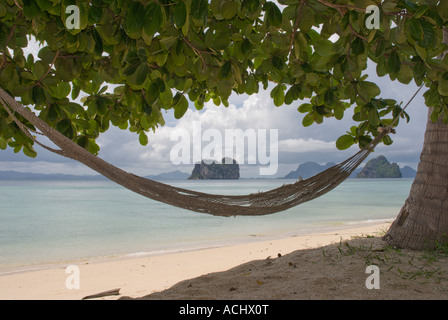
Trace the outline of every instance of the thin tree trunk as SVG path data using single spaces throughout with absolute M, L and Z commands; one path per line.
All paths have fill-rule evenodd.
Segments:
M 425 134 L 424 143 L 416 176 L 411 188 L 409 196 L 396 219 L 391 226 L 384 238 L 390 244 L 402 248 L 418 249 L 433 248 L 439 243 L 448 241 L 448 125 L 445 125 L 440 118 L 435 124 L 430 120 L 429 115 L 432 110 L 430 107 L 428 115 L 428 120 Z

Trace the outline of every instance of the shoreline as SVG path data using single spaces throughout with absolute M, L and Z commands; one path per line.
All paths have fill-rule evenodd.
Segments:
M 124 253 L 110 254 L 69 259 L 46 261 L 48 262 L 38 262 L 26 265 L 19 265 L 4 267 L 0 266 L 0 277 L 20 273 L 30 272 L 48 269 L 61 268 L 70 265 L 89 263 L 102 263 L 128 259 L 151 257 L 203 250 L 261 242 L 281 240 L 284 239 L 331 232 L 364 227 L 373 226 L 381 224 L 391 224 L 394 218 L 388 219 L 378 219 L 359 221 L 352 221 L 337 223 L 320 224 L 313 228 L 309 228 L 296 232 L 287 232 L 268 234 L 251 234 L 244 237 L 243 236 L 223 241 L 214 240 L 212 243 L 200 242 L 193 246 L 181 246 L 164 249 L 158 249 L 150 251 L 144 251 Z
M 109 290 L 120 288 L 120 296 L 103 297 L 102 299 L 114 300 L 122 296 L 137 297 L 146 295 L 166 289 L 183 280 L 194 278 L 208 273 L 224 271 L 250 261 L 277 257 L 278 254 L 283 255 L 299 250 L 314 248 L 364 235 L 375 235 L 386 230 L 390 226 L 390 222 L 373 221 L 335 226 L 330 230 L 306 234 L 292 235 L 268 239 L 264 238 L 239 243 L 186 249 L 180 251 L 170 252 L 134 253 L 112 257 L 85 259 L 49 265 L 38 270 L 19 271 L 0 274 L 0 299 L 6 300 L 23 299 L 55 300 L 59 299 L 78 300 L 86 296 Z M 79 269 L 80 289 L 67 289 L 66 282 L 71 273 L 66 273 L 66 265 L 76 265 Z

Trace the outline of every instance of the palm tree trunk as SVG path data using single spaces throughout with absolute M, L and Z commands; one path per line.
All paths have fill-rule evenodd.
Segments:
M 430 120 L 429 115 L 433 108 L 429 108 L 428 118 L 423 147 L 416 176 L 411 188 L 410 193 L 397 218 L 393 223 L 383 239 L 389 244 L 401 248 L 420 249 L 433 248 L 439 243 L 448 241 L 448 126 L 440 119 L 435 123 Z

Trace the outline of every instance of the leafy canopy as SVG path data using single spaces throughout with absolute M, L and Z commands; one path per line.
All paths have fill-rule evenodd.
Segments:
M 94 140 L 112 125 L 135 132 L 144 146 L 149 142 L 146 133 L 164 124 L 163 110 L 173 110 L 175 118 L 182 118 L 191 102 L 200 110 L 208 100 L 227 107 L 231 93 L 252 95 L 274 83 L 271 96 L 276 106 L 295 104 L 304 115 L 303 126 L 321 123 L 328 117 L 342 118 L 350 108 L 353 119 L 359 123 L 337 140 L 337 148 L 344 149 L 354 144 L 365 145 L 376 135 L 378 127 L 388 125 L 402 110 L 395 100 L 380 98 L 380 88 L 363 74 L 369 59 L 376 65 L 376 74 L 407 84 L 413 81 L 419 86 L 423 84 L 427 87 L 424 94 L 426 105 L 434 108 L 431 118 L 435 120 L 441 117 L 448 123 L 448 56 L 442 59 L 437 58 L 448 48 L 443 42 L 443 28 L 448 25 L 448 1 L 386 0 L 382 2 L 369 0 L 278 0 L 279 4 L 264 0 L 88 0 L 0 0 L 0 86 L 25 105 L 32 106 L 42 119 L 75 142 L 96 154 L 100 150 Z M 4 109 L 0 107 L 0 149 L 11 147 L 32 157 L 36 155 L 32 140 L 22 133 Z M 381 12 L 379 29 L 366 29 L 367 5 L 377 5 Z M 70 4 L 79 7 L 79 29 L 67 29 L 70 14 L 65 11 Z M 36 58 L 22 53 L 32 36 L 43 45 Z M 33 128 L 26 120 L 17 115 L 22 122 Z M 80 95 L 84 96 L 80 103 L 74 102 Z M 390 138 L 386 137 L 383 142 L 390 145 Z

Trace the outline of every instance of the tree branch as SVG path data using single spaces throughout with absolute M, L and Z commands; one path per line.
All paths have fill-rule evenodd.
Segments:
M 202 54 L 208 54 L 210 55 L 214 53 L 208 51 L 202 50 L 201 50 L 197 48 L 189 41 L 185 38 L 183 38 L 183 41 L 198 55 L 202 62 L 202 67 L 203 71 L 206 65 L 205 59 L 203 58 Z
M 316 0 L 320 3 L 331 8 L 336 9 L 343 17 L 349 8 L 350 9 L 365 13 L 365 8 L 361 8 L 351 5 L 340 5 L 331 3 L 324 0 Z
M 294 42 L 294 40 L 298 27 L 302 10 L 304 4 L 304 0 L 301 0 L 301 2 L 298 11 L 296 19 L 291 36 L 289 51 L 289 53 L 291 53 Z
M 355 31 L 353 27 L 349 22 L 349 26 L 352 33 L 353 34 L 359 38 L 360 38 L 366 42 L 368 42 L 368 39 L 365 37 L 361 35 L 357 32 L 356 33 L 356 29 Z

